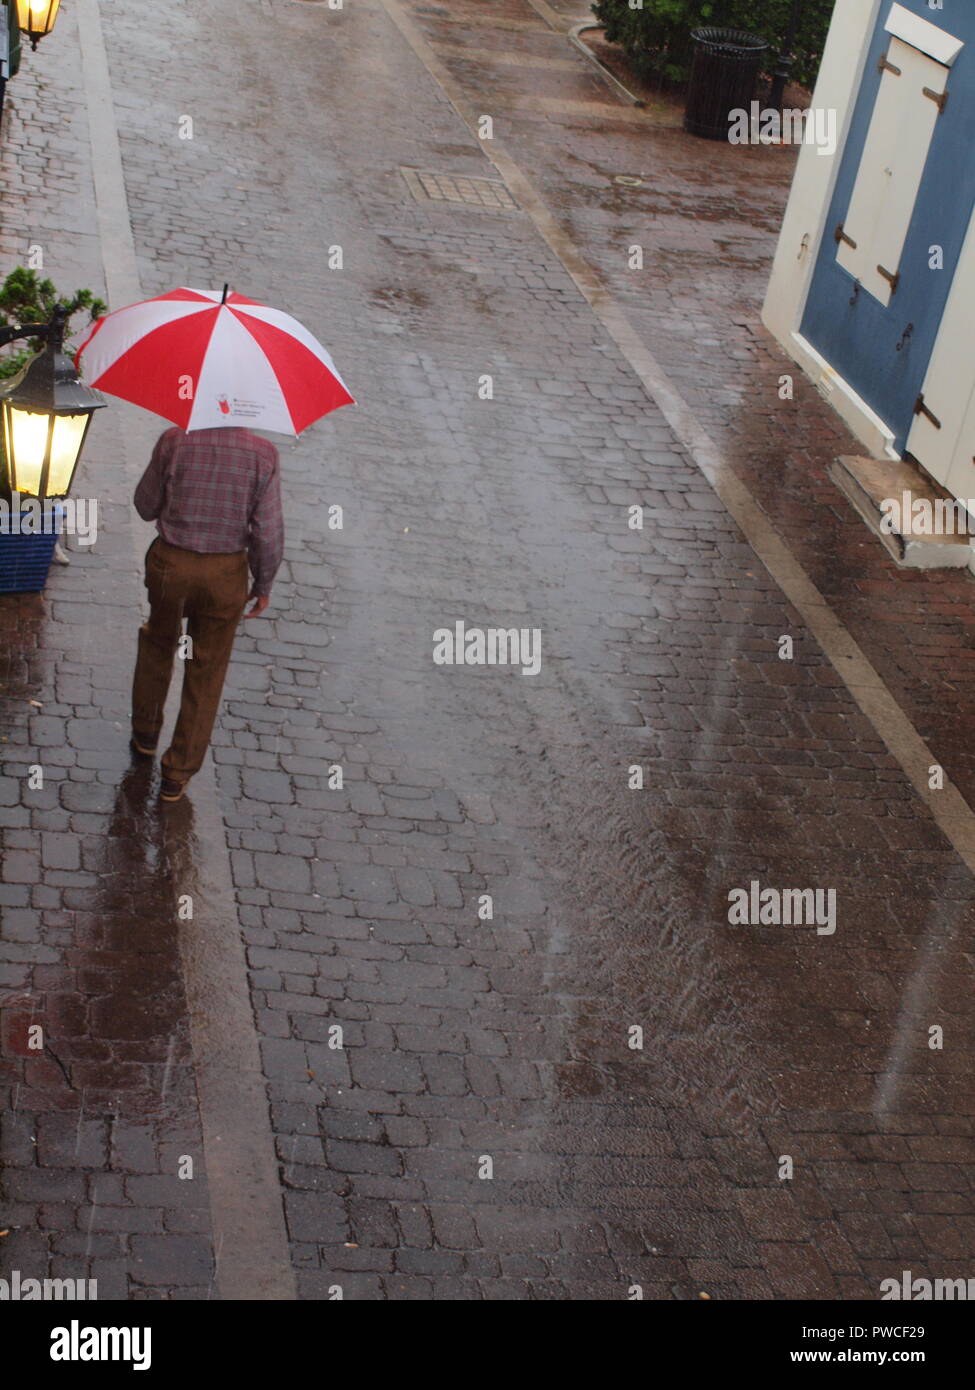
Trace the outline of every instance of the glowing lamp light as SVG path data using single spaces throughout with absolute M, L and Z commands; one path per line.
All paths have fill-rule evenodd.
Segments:
M 90 419 L 90 414 L 60 416 L 22 410 L 5 401 L 3 405 L 4 446 L 10 465 L 11 486 L 19 494 L 43 497 L 63 497 L 69 491 Z
M 81 382 L 69 357 L 63 352 L 63 321 L 57 314 L 48 329 L 49 335 L 46 347 L 32 358 L 18 374 L 0 388 L 3 446 L 10 488 L 19 494 L 53 498 L 64 497 L 69 491 L 94 411 L 107 404 L 101 395 Z
M 28 35 L 31 41 L 32 49 L 36 50 L 39 40 L 50 33 L 54 26 L 59 10 L 60 0 L 16 0 L 18 23 L 20 30 Z

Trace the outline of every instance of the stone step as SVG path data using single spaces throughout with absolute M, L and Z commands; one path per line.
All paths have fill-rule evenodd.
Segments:
M 927 477 L 917 465 L 908 459 L 895 460 L 858 456 L 839 456 L 830 467 L 830 476 L 899 565 L 906 568 L 975 568 L 975 536 L 966 533 L 968 529 L 975 531 L 975 519 L 944 489 Z M 939 529 L 943 534 L 930 534 Z

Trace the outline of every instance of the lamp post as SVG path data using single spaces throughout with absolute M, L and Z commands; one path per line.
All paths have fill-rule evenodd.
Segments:
M 794 57 L 794 50 L 802 14 L 804 0 L 793 0 L 788 26 L 779 56 L 770 91 L 769 102 L 770 109 L 780 111 L 783 105 L 785 88 L 789 78 Z
M 28 324 L 17 328 L 0 330 L 0 347 L 21 338 L 44 337 L 47 344 L 9 381 L 0 388 L 3 450 L 7 463 L 9 485 L 14 493 L 55 498 L 67 496 L 94 411 L 107 404 L 100 394 L 83 384 L 63 347 L 66 318 L 64 309 L 56 307 L 48 324 Z
M 60 0 L 16 0 L 18 21 L 20 30 L 28 35 L 31 41 L 32 50 L 36 50 L 39 40 L 53 30 L 59 10 Z
M 2 114 L 6 82 L 17 74 L 20 64 L 21 37 L 19 27 L 19 22 L 14 0 L 0 0 L 0 117 Z

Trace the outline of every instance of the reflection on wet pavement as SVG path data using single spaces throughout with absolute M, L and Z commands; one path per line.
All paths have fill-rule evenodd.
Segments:
M 38 599 L 5 599 L 14 630 L 3 654 L 3 687 L 7 698 L 5 787 L 18 793 L 19 805 L 7 809 L 8 820 L 32 828 L 5 832 L 3 957 L 26 962 L 0 996 L 3 1025 L 2 1075 L 10 1098 L 3 1120 L 4 1218 L 11 1231 L 1 1249 L 5 1269 L 20 1269 L 27 1276 L 96 1279 L 100 1298 L 206 1296 L 211 1274 L 208 1207 L 179 955 L 179 862 L 193 836 L 193 812 L 188 803 L 161 815 L 149 765 L 130 766 L 124 735 L 83 704 L 96 676 L 80 663 L 59 659 L 58 646 L 72 637 L 65 625 L 43 622 Z M 42 691 L 39 668 L 58 669 L 59 705 L 47 698 L 28 722 L 21 714 Z M 22 764 L 28 737 L 39 740 L 44 786 L 31 790 Z M 53 738 L 71 728 L 76 747 L 57 748 Z

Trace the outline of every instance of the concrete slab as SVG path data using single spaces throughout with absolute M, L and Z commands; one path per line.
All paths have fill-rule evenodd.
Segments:
M 972 537 L 961 531 L 943 534 L 928 534 L 911 525 L 911 517 L 926 509 L 935 519 L 946 514 L 950 520 L 956 513 L 955 499 L 908 460 L 880 460 L 863 456 L 844 455 L 837 458 L 830 470 L 830 476 L 900 567 L 918 569 L 963 568 L 973 563 Z

